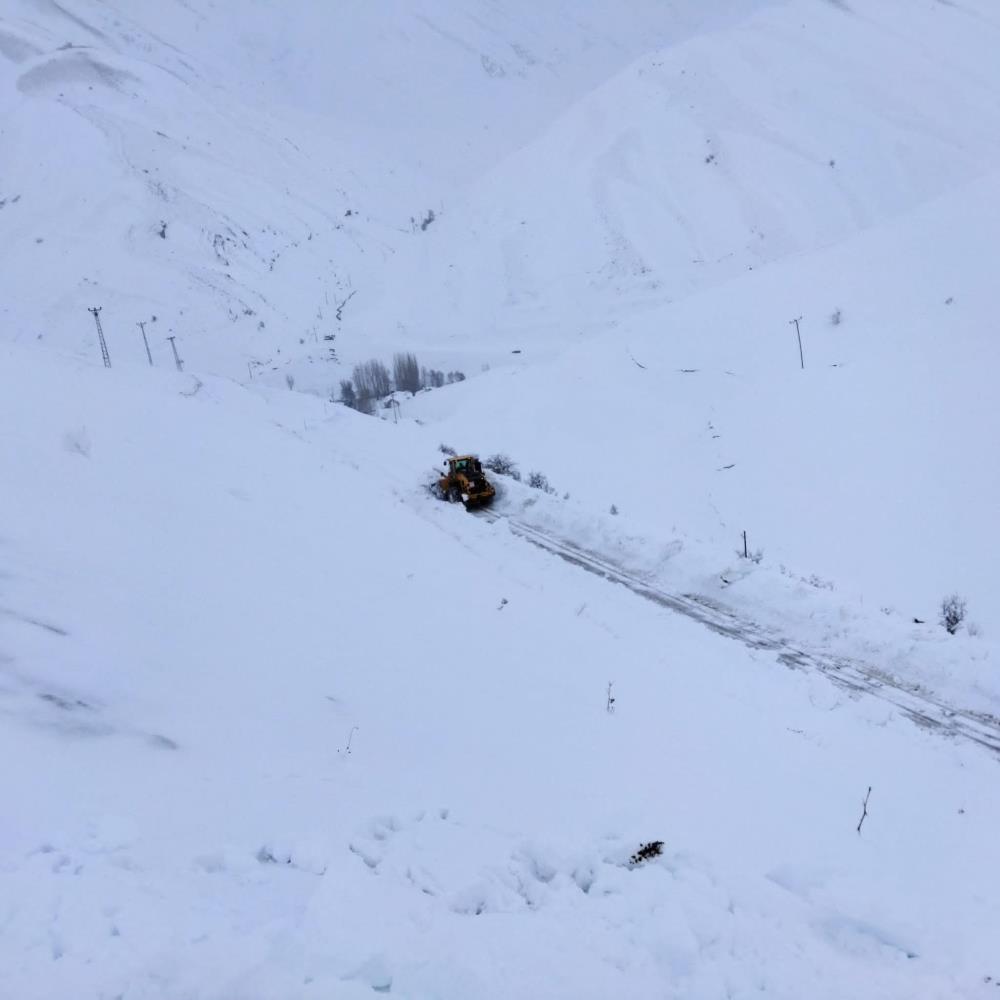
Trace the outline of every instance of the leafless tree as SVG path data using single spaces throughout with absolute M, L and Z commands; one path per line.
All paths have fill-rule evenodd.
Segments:
M 421 373 L 416 357 L 411 353 L 395 353 L 393 361 L 393 367 L 394 383 L 397 390 L 415 393 L 421 389 Z
M 357 398 L 353 383 L 350 379 L 345 379 L 340 381 L 340 400 L 348 407 L 354 409 L 357 407 Z
M 375 400 L 387 396 L 391 390 L 391 381 L 388 369 L 382 362 L 374 359 L 355 366 L 353 373 L 353 382 L 359 400 Z
M 942 600 L 940 615 L 940 622 L 950 634 L 954 635 L 966 616 L 966 601 L 957 594 L 952 594 Z

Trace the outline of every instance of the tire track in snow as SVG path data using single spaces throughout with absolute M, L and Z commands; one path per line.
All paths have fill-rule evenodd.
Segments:
M 742 643 L 750 648 L 773 652 L 789 668 L 820 673 L 851 694 L 873 696 L 891 705 L 920 727 L 947 736 L 975 743 L 1000 757 L 1000 720 L 991 715 L 956 708 L 915 685 L 908 685 L 892 677 L 874 665 L 824 652 L 805 649 L 780 633 L 762 627 L 707 597 L 692 593 L 672 594 L 610 562 L 598 554 L 507 515 L 493 511 L 482 511 L 474 515 L 492 523 L 503 519 L 513 533 L 533 545 L 581 569 L 627 588 L 640 597 L 697 622 L 716 633 Z

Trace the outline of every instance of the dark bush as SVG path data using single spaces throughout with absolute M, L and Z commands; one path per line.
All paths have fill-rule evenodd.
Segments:
M 954 635 L 966 616 L 966 601 L 955 593 L 942 600 L 940 616 L 940 622 L 950 634 Z
M 527 485 L 532 488 L 540 490 L 553 495 L 555 491 L 551 486 L 546 476 L 540 472 L 534 471 L 528 475 Z
M 635 866 L 662 855 L 664 845 L 664 841 L 652 841 L 644 844 L 631 856 L 629 861 L 630 865 Z
M 488 470 L 500 475 L 508 476 L 519 482 L 521 477 L 515 462 L 508 456 L 502 453 L 497 453 L 486 458 L 483 462 L 484 467 Z

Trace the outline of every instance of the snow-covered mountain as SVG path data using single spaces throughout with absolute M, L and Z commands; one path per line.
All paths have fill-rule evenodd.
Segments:
M 706 16 L 696 3 L 641 3 L 624 19 L 613 4 L 582 15 L 575 4 L 470 4 L 457 11 L 439 2 L 371 4 L 151 2 L 115 6 L 93 0 L 65 4 L 10 0 L 0 30 L 1 201 L 5 204 L 3 273 L 20 294 L 2 306 L 8 337 L 49 339 L 82 354 L 97 346 L 85 308 L 103 303 L 120 359 L 145 357 L 134 324 L 154 321 L 159 344 L 169 332 L 178 337 L 190 364 L 242 377 L 249 363 L 266 371 L 298 360 L 317 383 L 333 384 L 329 350 L 341 324 L 337 308 L 353 293 L 375 294 L 391 259 L 406 245 L 422 243 L 421 222 L 520 146 L 538 137 L 561 112 L 652 45 L 671 43 L 733 19 L 747 7 L 745 0 L 726 0 Z
M 475 369 L 513 347 L 557 348 L 588 332 L 658 311 L 696 290 L 719 286 L 751 269 L 848 238 L 991 172 L 997 157 L 998 20 L 990 4 L 870 2 L 861 10 L 822 1 L 696 3 L 552 4 L 392 5 L 137 3 L 125 9 L 92 0 L 63 4 L 10 0 L 0 36 L 4 273 L 20 295 L 2 305 L 7 337 L 45 338 L 82 355 L 97 349 L 86 307 L 103 304 L 119 358 L 144 358 L 135 323 L 155 318 L 157 344 L 171 331 L 192 365 L 242 378 L 249 364 L 278 383 L 285 371 L 326 392 L 338 379 L 330 348 L 350 367 L 376 344 L 390 350 L 404 343 Z
M 992 251 L 1000 226 L 1000 17 L 987 0 L 690 0 L 324 3 L 313 0 L 5 0 L 0 11 L 0 505 L 0 1000 L 227 1000 L 391 996 L 411 998 L 986 998 L 998 993 L 1000 757 L 1000 593 L 994 579 L 999 493 Z M 362 416 L 329 398 L 356 363 L 402 351 L 467 378 Z M 474 517 L 427 491 L 447 447 L 512 457 L 524 479 L 497 476 L 498 503 Z M 969 607 L 954 636 L 938 624 L 941 599 L 955 592 Z M 113 367 L 104 369 L 90 307 L 99 305 Z
M 422 244 L 401 249 L 392 263 L 396 278 L 371 315 L 361 313 L 366 327 L 397 328 L 421 346 L 481 350 L 482 341 L 504 348 L 557 349 L 581 335 L 627 323 L 668 334 L 670 304 L 768 265 L 835 244 L 892 221 L 925 203 L 995 172 L 1000 154 L 1000 60 L 1000 20 L 974 18 L 968 8 L 876 0 L 853 12 L 846 5 L 811 1 L 766 7 L 734 25 L 669 47 L 653 47 L 561 115 L 544 134 L 463 190 Z M 752 328 L 718 330 L 719 339 L 760 342 L 761 334 Z M 362 290 L 357 308 L 369 304 Z

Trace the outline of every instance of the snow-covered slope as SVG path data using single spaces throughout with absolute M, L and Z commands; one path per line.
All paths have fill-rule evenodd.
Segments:
M 598 511 L 617 504 L 628 530 L 666 542 L 676 539 L 712 555 L 721 571 L 747 530 L 751 547 L 765 550 L 765 564 L 807 578 L 816 575 L 869 608 L 936 623 L 939 600 L 956 589 L 970 601 L 970 617 L 993 636 L 1000 627 L 996 577 L 1000 472 L 992 457 L 1000 432 L 993 377 L 1000 356 L 992 322 L 995 277 L 991 246 L 1000 230 L 1000 176 L 995 175 L 847 243 L 762 269 L 647 316 L 622 315 L 614 331 L 542 364 L 527 347 L 515 366 L 415 399 L 403 412 L 438 425 L 440 437 L 475 440 L 485 453 L 505 452 Z M 801 363 L 792 317 L 800 317 L 805 370 Z M 995 672 L 995 664 L 983 663 L 986 677 Z M 962 684 L 971 676 L 957 667 Z
M 934 198 L 993 171 L 1000 157 L 1000 21 L 992 5 L 961 6 L 876 0 L 856 10 L 840 4 L 802 0 L 767 8 L 734 26 L 669 47 L 652 49 L 580 101 L 541 137 L 472 185 L 427 235 L 426 245 L 404 247 L 391 263 L 393 295 L 371 302 L 362 289 L 356 315 L 362 331 L 397 326 L 418 346 L 476 353 L 484 348 L 553 350 L 591 331 L 604 330 L 780 259 L 812 251 L 885 223 Z
M 557 349 L 580 335 L 728 280 L 766 262 L 815 249 L 897 216 L 988 171 L 997 157 L 998 20 L 989 3 L 923 4 L 878 0 L 862 10 L 818 0 L 598 4 L 478 4 L 314 5 L 142 2 L 122 8 L 90 0 L 61 4 L 11 0 L 0 28 L 0 216 L 4 276 L 19 295 L 1 304 L 5 339 L 45 338 L 78 354 L 97 352 L 88 306 L 101 305 L 118 360 L 144 360 L 136 322 L 150 321 L 160 361 L 170 362 L 165 336 L 176 335 L 188 364 L 242 378 L 295 376 L 302 386 L 328 393 L 340 373 L 331 350 L 350 366 L 373 351 L 420 348 L 429 363 L 474 371 L 513 348 Z
M 997 993 L 1000 698 L 996 439 L 993 248 L 1000 225 L 1000 21 L 988 0 L 527 2 L 288 3 L 224 0 L 7 0 L 0 17 L 0 756 L 0 1000 L 273 1000 L 298 997 L 718 997 L 979 999 Z M 507 454 L 552 480 L 550 494 L 505 479 L 493 514 L 472 518 L 424 489 L 443 445 Z M 364 417 L 326 399 L 356 362 L 402 350 L 469 378 Z M 954 637 L 937 625 L 939 599 L 954 591 L 969 600 L 969 618 Z M 100 306 L 114 367 L 103 369 L 89 307 Z M 660 840 L 662 858 L 630 864 L 640 844 Z M 166 337 L 174 336 L 186 368 L 176 374 Z M 156 366 L 148 368 L 138 322 L 144 322 Z
M 109 372 L 5 347 L 1 369 L 3 446 L 0 726 L 5 821 L 0 839 L 0 994 L 22 1000 L 119 996 L 152 998 L 443 997 L 771 996 L 981 998 L 994 992 L 999 803 L 993 755 L 923 730 L 873 698 L 853 699 L 821 677 L 789 672 L 772 654 L 746 649 L 530 546 L 505 528 L 429 498 L 417 484 L 435 452 L 431 430 L 370 420 L 291 392 L 256 397 L 226 381 L 124 369 Z M 629 856 L 645 841 L 664 840 L 662 858 L 630 867 Z M 856 833 L 869 784 L 869 815 Z
M 612 4 L 582 16 L 571 2 L 464 5 L 460 12 L 440 2 L 369 4 L 146 2 L 114 6 L 92 0 L 10 0 L 0 24 L 0 193 L 3 275 L 18 297 L 1 305 L 5 339 L 45 338 L 77 353 L 93 354 L 97 341 L 85 308 L 101 304 L 118 361 L 145 359 L 135 323 L 149 322 L 161 361 L 170 362 L 165 336 L 176 335 L 189 365 L 241 377 L 276 372 L 295 360 L 299 378 L 327 391 L 336 381 L 330 353 L 351 293 L 381 294 L 385 265 L 404 245 L 424 243 L 420 223 L 452 199 L 457 189 L 536 136 L 565 108 L 647 49 L 691 36 L 760 6 L 758 0 L 726 0 L 705 14 L 698 3 L 637 3 L 624 19 Z
M 72 17 L 68 8 L 17 0 L 14 17 L 2 23 L 0 68 L 3 258 L 4 280 L 19 294 L 4 297 L 4 336 L 22 341 L 40 339 L 92 357 L 98 343 L 87 308 L 102 305 L 114 362 L 146 361 L 136 323 L 146 321 L 158 363 L 171 361 L 166 336 L 175 335 L 189 364 L 246 377 L 248 363 L 281 364 L 281 350 L 293 344 L 306 362 L 327 362 L 336 331 L 336 306 L 350 293 L 351 265 L 366 254 L 385 256 L 386 233 L 398 228 L 399 205 L 413 189 L 407 169 L 397 169 L 398 183 L 386 182 L 392 167 L 356 151 L 334 129 L 318 129 L 289 112 L 277 119 L 265 105 L 233 92 L 223 64 L 216 79 L 213 65 L 194 66 L 180 48 L 159 39 L 155 29 L 188 9 L 176 3 L 159 5 L 159 18 L 144 26 L 101 4 L 84 4 Z

